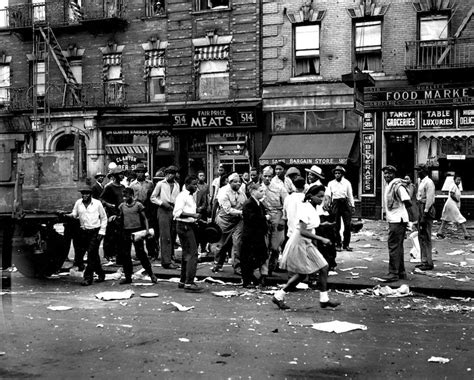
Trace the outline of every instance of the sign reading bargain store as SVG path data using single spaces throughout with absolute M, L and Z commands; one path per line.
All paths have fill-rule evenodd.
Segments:
M 438 106 L 442 107 L 451 106 L 467 105 L 474 103 L 474 87 L 469 86 L 439 85 L 431 86 L 400 87 L 388 88 L 365 88 L 364 95 L 364 105 L 366 110 L 389 109 L 393 107 L 398 109 L 411 108 L 418 108 Z
M 220 129 L 249 128 L 253 128 L 257 126 L 257 109 L 253 107 L 237 108 L 211 108 L 176 110 L 169 110 L 171 124 L 173 129 L 185 130 Z

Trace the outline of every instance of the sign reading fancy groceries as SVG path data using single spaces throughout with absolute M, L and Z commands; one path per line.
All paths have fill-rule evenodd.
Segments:
M 396 88 L 366 88 L 364 92 L 364 105 L 366 109 L 373 109 L 389 107 L 396 107 L 400 108 L 407 107 L 418 107 L 426 105 L 430 106 L 437 105 L 441 106 L 446 105 L 459 105 L 472 104 L 474 101 L 474 87 L 460 87 L 439 85 L 437 86 L 423 86 Z
M 207 109 L 190 109 L 175 111 L 169 111 L 172 127 L 176 129 L 214 129 L 240 127 L 256 127 L 257 123 L 256 117 L 257 117 L 255 108 L 219 108 L 213 109 L 211 108 Z

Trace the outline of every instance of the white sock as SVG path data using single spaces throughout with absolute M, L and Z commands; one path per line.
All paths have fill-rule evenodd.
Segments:
M 325 292 L 321 291 L 320 294 L 320 302 L 328 302 L 329 300 L 328 293 L 326 290 Z
M 277 290 L 274 294 L 274 296 L 277 300 L 282 301 L 283 301 L 286 293 L 283 289 L 279 289 L 281 290 Z

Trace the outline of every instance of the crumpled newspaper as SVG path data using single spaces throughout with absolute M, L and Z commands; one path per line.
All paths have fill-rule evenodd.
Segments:
M 355 330 L 367 330 L 367 326 L 360 324 L 356 324 L 348 322 L 335 320 L 335 321 L 326 322 L 320 323 L 316 323 L 311 326 L 311 328 L 321 331 L 328 332 L 343 333 Z
M 132 290 L 128 289 L 129 290 L 121 291 L 107 291 L 99 293 L 95 295 L 98 299 L 106 301 L 113 300 L 118 300 L 129 299 L 133 297 L 134 293 Z
M 221 297 L 228 298 L 239 295 L 238 291 L 232 290 L 228 290 L 230 291 L 223 291 L 211 292 L 216 296 Z
M 438 363 L 445 364 L 451 361 L 450 360 L 450 359 L 442 357 L 438 357 L 432 356 L 428 359 L 428 362 L 433 362 Z
M 51 306 L 51 305 L 47 307 L 47 309 L 55 311 L 63 311 L 70 310 L 73 308 L 69 306 Z
M 195 308 L 193 307 L 195 306 L 189 306 L 191 307 L 184 306 L 176 302 L 173 301 L 169 303 L 174 306 L 179 310 L 177 311 L 183 312 L 188 311 Z
M 410 290 L 408 285 L 404 284 L 398 288 L 394 289 L 388 286 L 382 286 L 378 285 L 373 288 L 372 290 L 373 294 L 377 296 L 398 297 L 405 297 L 410 295 Z

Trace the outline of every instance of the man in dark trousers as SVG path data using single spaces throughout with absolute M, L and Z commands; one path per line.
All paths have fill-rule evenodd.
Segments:
M 209 186 L 206 182 L 206 175 L 201 169 L 198 173 L 198 177 L 197 190 L 195 194 L 196 203 L 197 209 L 197 213 L 201 214 L 201 219 L 205 221 L 207 220 L 208 212 L 210 208 L 209 205 Z M 207 248 L 206 250 L 207 243 L 205 234 L 202 228 L 198 228 L 196 231 L 199 250 L 199 257 L 201 258 L 207 256 Z
M 96 181 L 92 187 L 92 197 L 95 199 L 100 199 L 100 197 L 104 189 L 103 180 L 104 182 L 105 174 L 101 172 L 98 172 L 95 176 L 95 181 Z

